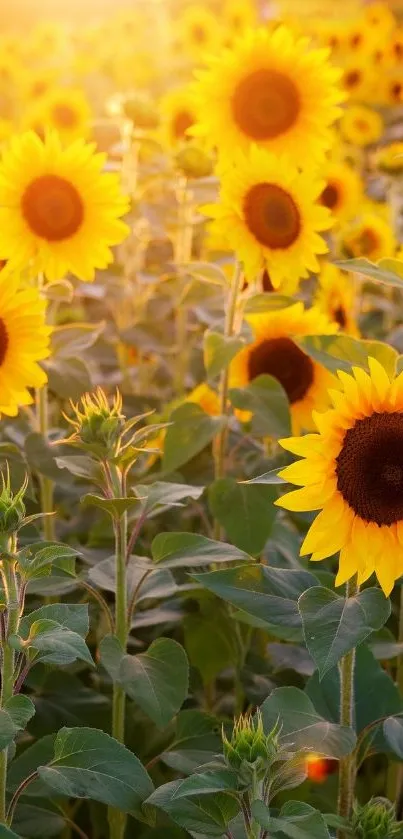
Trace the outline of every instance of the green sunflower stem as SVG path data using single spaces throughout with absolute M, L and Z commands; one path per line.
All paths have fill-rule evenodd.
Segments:
M 115 522 L 115 568 L 116 590 L 115 613 L 115 634 L 119 641 L 123 652 L 126 654 L 128 634 L 127 583 L 126 561 L 128 538 L 127 513 L 123 513 Z M 126 699 L 124 691 L 118 683 L 114 681 L 112 707 L 112 736 L 121 743 L 124 743 L 125 733 L 125 717 Z M 126 826 L 126 814 L 109 807 L 108 813 L 110 829 L 110 839 L 123 839 Z M 113 492 L 117 498 L 125 495 L 126 490 L 124 477 L 118 467 L 111 466 L 111 472 Z
M 226 310 L 225 328 L 224 332 L 225 338 L 230 338 L 234 334 L 238 300 L 243 276 L 241 266 L 237 263 L 231 285 Z M 226 423 L 218 434 L 214 442 L 213 450 L 214 460 L 214 474 L 216 480 L 225 477 L 225 458 L 228 428 Z M 226 366 L 221 375 L 219 393 L 220 415 L 227 418 L 229 414 L 228 398 L 229 376 L 229 370 Z M 214 538 L 221 539 L 221 528 L 220 523 L 216 520 L 214 528 Z
M 354 682 L 356 649 L 349 651 L 340 662 L 340 725 L 354 728 Z M 354 751 L 340 760 L 339 773 L 338 814 L 345 819 L 349 820 L 352 810 L 356 776 L 356 755 Z M 360 589 L 355 579 L 347 582 L 346 587 L 346 598 L 355 597 Z M 338 833 L 339 839 L 347 839 L 345 832 L 341 829 Z
M 43 520 L 43 534 L 46 541 L 55 541 L 54 503 L 54 484 L 52 480 L 45 476 L 39 475 L 41 507 L 41 511 L 46 514 Z M 43 387 L 36 390 L 36 399 L 37 419 L 39 431 L 47 443 L 49 430 L 48 411 L 48 389 L 46 384 Z
M 187 177 L 180 177 L 176 191 L 178 207 L 178 215 L 175 248 L 175 262 L 181 273 L 181 267 L 191 260 L 193 234 L 193 205 L 192 194 L 189 189 Z M 174 374 L 174 388 L 176 396 L 181 396 L 185 389 L 188 358 L 187 338 L 188 330 L 188 315 L 186 303 L 180 298 L 176 307 L 176 368 Z M 182 291 L 181 298 L 184 296 Z
M 0 708 L 4 708 L 13 695 L 14 682 L 15 653 L 8 641 L 8 637 L 17 633 L 20 619 L 19 596 L 15 566 L 15 562 L 10 557 L 1 561 L 1 575 L 5 593 L 7 621 L 3 624 L 6 628 L 1 644 L 2 648 L 1 681 L 1 687 Z M 6 797 L 7 781 L 8 747 L 0 751 L 0 824 L 6 825 Z M 16 546 L 14 538 L 6 539 L 1 543 L 1 550 L 8 554 L 15 553 Z

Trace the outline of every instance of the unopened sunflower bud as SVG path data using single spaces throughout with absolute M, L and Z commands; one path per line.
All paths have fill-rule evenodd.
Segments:
M 212 174 L 213 168 L 212 161 L 208 154 L 199 147 L 194 144 L 189 143 L 182 148 L 176 155 L 176 165 L 183 175 L 189 178 L 200 178 L 207 177 Z
M 254 719 L 251 715 L 241 716 L 235 724 L 230 740 L 222 733 L 224 757 L 228 765 L 239 773 L 240 779 L 247 784 L 253 776 L 261 780 L 265 777 L 279 750 L 278 738 L 279 734 L 277 724 L 268 735 L 265 734 L 261 715 L 259 711 Z
M 0 495 L 0 534 L 10 536 L 18 531 L 25 517 L 25 512 L 24 497 L 27 485 L 27 479 L 17 492 L 13 493 L 10 486 L 10 477 L 8 471 L 5 477 L 2 473 L 2 489 Z
M 154 129 L 158 127 L 159 121 L 159 114 L 151 99 L 143 95 L 132 95 L 127 98 L 123 104 L 123 111 L 126 117 L 131 120 L 136 128 L 145 129 Z
M 377 797 L 372 799 L 363 806 L 355 804 L 351 824 L 356 839 L 391 839 L 400 832 L 400 825 L 396 822 L 394 805 L 386 798 Z
M 73 405 L 74 417 L 67 419 L 76 430 L 68 442 L 100 447 L 112 455 L 117 451 L 122 432 L 125 424 L 125 416 L 121 413 L 122 405 L 121 395 L 117 393 L 110 407 L 106 396 L 100 387 L 94 394 L 85 394 L 81 400 L 81 405 Z

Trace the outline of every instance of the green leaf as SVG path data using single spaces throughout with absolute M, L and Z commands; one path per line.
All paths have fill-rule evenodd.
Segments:
M 159 638 L 152 643 L 146 653 L 133 656 L 127 655 L 123 657 L 119 670 L 119 680 L 126 692 L 154 722 L 160 728 L 164 728 L 178 712 L 186 698 L 188 692 L 189 670 L 187 658 L 185 651 L 176 641 L 166 638 Z
M 99 647 L 100 662 L 114 682 L 119 681 L 119 672 L 121 663 L 124 656 L 124 651 L 118 638 L 114 635 L 106 635 L 101 641 Z
M 127 571 L 127 587 L 128 603 L 136 595 L 136 604 L 147 598 L 155 599 L 169 596 L 176 593 L 179 587 L 170 571 L 164 567 L 155 567 L 152 562 L 143 557 L 132 555 L 126 567 Z M 107 591 L 116 592 L 116 578 L 115 557 L 109 557 L 95 565 L 89 570 L 88 577 L 90 582 Z
M 221 417 L 211 417 L 198 405 L 191 403 L 186 403 L 177 408 L 171 415 L 170 419 L 172 423 L 166 431 L 164 448 L 163 463 L 164 471 L 171 472 L 178 469 L 194 457 L 208 445 L 218 433 L 225 423 L 225 419 Z
M 187 567 L 206 566 L 214 563 L 250 561 L 250 556 L 234 546 L 224 542 L 219 542 L 194 533 L 164 532 L 157 535 L 154 539 L 151 546 L 152 555 L 155 562 L 164 563 L 165 568 Z
M 245 342 L 241 339 L 237 337 L 227 337 L 220 333 L 212 330 L 207 330 L 204 334 L 204 362 L 207 375 L 211 379 L 215 378 L 222 370 L 226 369 L 232 360 L 244 346 Z
M 360 340 L 346 335 L 333 335 L 311 336 L 295 339 L 296 343 L 312 358 L 332 372 L 339 370 L 350 372 L 353 365 L 369 370 L 368 357 L 374 357 L 384 366 L 389 375 L 394 375 L 397 357 L 397 351 L 391 346 L 379 341 Z
M 389 717 L 384 721 L 383 726 L 384 734 L 389 745 L 395 754 L 403 761 L 403 717 L 399 716 L 400 717 Z
M 138 814 L 142 803 L 153 791 L 152 781 L 138 758 L 126 748 L 104 732 L 90 728 L 62 728 L 56 736 L 54 758 L 49 765 L 37 768 L 40 777 L 55 793 L 74 798 L 89 798 L 116 808 L 121 811 Z
M 295 303 L 295 299 L 273 292 L 267 292 L 254 295 L 247 299 L 244 309 L 245 313 L 254 314 L 258 314 L 281 309 L 286 308 Z
M 13 821 L 13 825 L 21 835 L 30 839 L 50 839 L 54 837 L 57 839 L 61 836 L 66 825 L 66 819 L 60 812 L 57 806 L 45 798 L 35 799 L 35 802 L 28 802 L 23 799 L 19 800 Z M 48 795 L 48 789 L 42 784 L 44 795 Z
M 401 289 L 403 286 L 403 274 L 402 261 L 391 258 L 383 258 L 374 263 L 365 258 L 357 258 L 353 259 L 337 261 L 335 264 L 343 270 L 363 275 L 379 283 Z
M 215 717 L 198 710 L 184 710 L 178 714 L 175 721 L 176 727 L 173 741 L 162 755 L 161 760 L 167 765 L 176 771 L 185 774 L 190 774 L 198 767 L 212 760 L 216 754 L 220 752 L 222 743 L 219 733 L 220 727 Z
M 27 646 L 39 652 L 39 659 L 48 663 L 63 665 L 71 663 L 78 659 L 85 661 L 93 666 L 92 657 L 81 635 L 68 629 L 55 621 L 46 619 L 42 619 L 33 623 L 30 630 L 29 642 Z
M 269 733 L 279 719 L 281 726 L 281 741 L 291 747 L 294 752 L 301 750 L 315 752 L 322 755 L 339 759 L 350 753 L 354 747 L 356 739 L 352 729 L 332 723 L 320 716 L 308 696 L 302 691 L 295 687 L 281 687 L 274 690 L 261 706 L 261 710 L 265 732 Z
M 87 493 L 81 499 L 81 503 L 83 507 L 93 506 L 97 507 L 110 514 L 114 518 L 120 518 L 129 510 L 139 504 L 139 498 L 136 496 L 120 498 L 115 498 L 111 499 L 102 497 L 91 493 Z
M 76 403 L 84 393 L 92 390 L 92 382 L 88 367 L 82 359 L 78 358 L 71 358 L 67 359 L 57 358 L 53 358 L 46 361 L 46 369 L 48 374 L 49 390 L 57 396 L 64 400 L 71 400 Z
M 89 323 L 77 323 L 60 326 L 55 328 L 52 334 L 52 355 L 59 358 L 72 359 L 79 357 L 83 351 L 93 346 L 104 330 L 105 326 L 105 322 L 101 322 L 97 324 Z
M 34 552 L 28 550 L 25 554 L 23 550 L 19 556 L 18 564 L 24 573 L 24 577 L 28 580 L 34 577 L 38 577 L 50 572 L 52 564 L 65 559 L 75 560 L 80 551 L 70 546 L 54 543 Z
M 17 730 L 18 729 L 25 729 L 29 721 L 35 715 L 35 705 L 29 697 L 24 695 L 14 695 L 5 703 L 5 709 L 9 714 Z
M 26 459 L 31 469 L 39 474 L 54 480 L 60 480 L 60 472 L 56 460 L 54 452 L 46 439 L 39 432 L 31 432 L 25 439 L 24 446 Z
M 229 281 L 225 274 L 219 267 L 219 266 L 212 263 L 196 262 L 190 262 L 182 264 L 181 268 L 198 280 L 220 286 L 228 287 Z
M 282 386 L 274 377 L 267 375 L 260 375 L 243 388 L 232 388 L 229 392 L 229 397 L 234 407 L 251 412 L 253 416 L 252 421 L 252 431 L 258 436 L 267 436 L 276 438 L 285 437 L 291 435 L 290 409 L 287 396 Z
M 177 790 L 183 782 L 179 780 L 161 786 L 148 798 L 146 803 L 164 811 L 178 824 L 186 830 L 199 833 L 207 837 L 213 836 L 221 838 L 228 825 L 237 814 L 239 810 L 239 804 L 237 800 L 225 793 L 217 793 L 211 796 L 192 797 L 191 799 L 177 799 L 175 795 Z
M 55 735 L 51 734 L 40 738 L 26 748 L 13 759 L 9 765 L 7 776 L 7 788 L 11 791 L 15 791 L 19 785 L 41 765 L 48 762 L 52 759 L 54 752 L 54 745 Z M 40 780 L 35 780 L 28 785 L 24 791 L 24 796 L 35 797 L 46 795 L 48 791 Z
M 66 469 L 73 475 L 91 482 L 92 483 L 98 483 L 100 472 L 100 467 L 97 461 L 87 455 L 66 455 L 55 459 L 59 469 Z
M 253 617 L 257 618 L 272 629 L 276 627 L 276 635 L 290 639 L 300 637 L 301 619 L 298 611 L 297 602 L 302 592 L 318 581 L 310 572 L 301 570 L 297 571 L 279 568 L 273 568 L 259 564 L 246 564 L 233 568 L 203 573 L 192 574 L 192 578 L 197 580 L 203 586 Z
M 280 469 L 274 469 L 263 474 L 249 480 L 240 482 L 242 484 L 264 484 L 277 485 L 286 483 L 283 478 L 279 477 L 279 473 Z
M 45 605 L 23 617 L 20 624 L 20 633 L 24 638 L 28 637 L 32 626 L 36 621 L 44 619 L 55 621 L 70 630 L 77 633 L 83 637 L 87 636 L 89 628 L 88 604 L 75 604 L 53 603 Z
M 159 514 L 173 507 L 180 507 L 184 506 L 183 502 L 187 499 L 191 499 L 198 500 L 204 492 L 204 486 L 193 486 L 186 484 L 173 483 L 157 481 L 151 485 L 137 485 L 135 490 L 141 502 L 141 512 L 149 516 Z
M 291 839 L 323 839 L 331 839 L 328 831 L 324 817 L 320 812 L 308 804 L 297 801 L 288 801 L 281 809 L 278 817 L 271 817 L 269 808 L 260 800 L 252 803 L 252 813 L 262 828 L 268 830 L 271 837 L 281 839 L 285 836 Z
M 234 478 L 222 478 L 214 482 L 209 488 L 208 496 L 211 513 L 225 529 L 230 540 L 239 548 L 253 556 L 260 555 L 263 550 L 270 535 L 276 512 L 274 502 L 278 494 L 270 486 L 250 485 L 239 483 Z
M 15 832 L 8 828 L 3 825 L 0 825 L 0 839 L 20 839 L 22 838 L 15 833 Z
M 214 769 L 209 769 L 202 772 L 198 772 L 183 780 L 174 793 L 174 798 L 184 798 L 196 795 L 204 795 L 227 791 L 236 791 L 238 787 L 238 778 L 237 773 L 224 767 Z
M 239 643 L 235 634 L 233 620 L 225 605 L 214 596 L 210 594 L 200 601 L 198 610 L 186 615 L 183 623 L 185 645 L 191 665 L 199 671 L 204 685 L 210 685 L 221 672 L 230 667 L 239 664 Z M 214 625 L 214 644 L 205 643 L 210 634 L 212 625 Z
M 318 668 L 320 679 L 333 668 L 346 653 L 363 642 L 373 631 L 378 630 L 385 624 L 391 613 L 391 603 L 378 588 L 368 588 L 356 596 L 346 599 L 336 594 L 333 590 L 318 585 L 304 592 L 297 603 L 302 618 L 305 641 L 308 649 Z

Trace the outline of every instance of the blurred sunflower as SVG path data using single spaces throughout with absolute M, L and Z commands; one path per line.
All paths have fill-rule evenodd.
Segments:
M 11 269 L 26 266 L 32 259 L 34 270 L 43 272 L 48 280 L 60 279 L 68 271 L 84 281 L 93 281 L 95 268 L 105 268 L 113 259 L 110 247 L 123 241 L 129 228 L 118 218 L 127 211 L 127 199 L 121 194 L 118 176 L 101 172 L 105 156 L 94 153 L 94 146 L 79 140 L 63 149 L 57 134 L 49 134 L 43 143 L 33 131 L 12 138 L 5 150 L 0 165 L 0 259 L 7 259 Z
M 330 212 L 317 201 L 323 189 L 323 182 L 318 182 L 310 171 L 300 172 L 286 161 L 253 146 L 248 155 L 239 154 L 234 156 L 233 167 L 222 170 L 222 183 L 220 203 L 206 206 L 205 212 L 215 218 L 218 231 L 229 243 L 243 263 L 246 277 L 252 281 L 263 269 L 268 269 L 273 287 L 278 288 L 286 279 L 293 282 L 319 269 L 317 255 L 328 252 L 327 245 L 318 232 L 329 228 L 332 224 Z
M 373 69 L 366 58 L 357 56 L 352 59 L 343 67 L 343 71 L 341 83 L 347 97 L 350 100 L 368 101 L 371 97 L 374 78 Z
M 403 61 L 403 26 L 401 26 L 396 28 L 391 37 L 387 47 L 387 56 L 394 64 L 402 66 Z
M 403 374 L 392 380 L 377 360 L 369 358 L 369 374 L 361 368 L 353 368 L 353 375 L 338 372 L 342 388 L 331 392 L 334 408 L 314 417 L 319 433 L 300 438 L 291 438 L 280 441 L 283 447 L 305 459 L 286 468 L 280 473 L 283 478 L 301 487 L 279 499 L 277 505 L 293 511 L 321 510 L 308 532 L 301 549 L 301 555 L 312 554 L 312 560 L 321 560 L 340 551 L 339 567 L 335 585 L 340 585 L 357 574 L 359 584 L 363 583 L 375 572 L 385 595 L 389 595 L 395 582 L 403 573 Z
M 176 90 L 169 91 L 161 101 L 162 128 L 166 142 L 169 146 L 174 146 L 181 142 L 190 139 L 187 132 L 196 123 L 196 109 L 193 95 L 187 86 Z
M 334 218 L 340 224 L 356 215 L 362 195 L 362 183 L 359 174 L 350 166 L 343 162 L 330 162 L 327 167 L 324 174 L 326 185 L 323 190 L 320 197 L 321 203 L 331 211 Z
M 50 355 L 49 342 L 51 330 L 45 323 L 46 309 L 46 302 L 35 288 L 21 287 L 18 276 L 7 272 L 6 279 L 0 283 L 0 401 L 0 412 L 9 416 L 17 416 L 19 406 L 31 404 L 33 400 L 28 388 L 41 387 L 47 382 L 47 376 L 38 363 Z
M 363 12 L 363 16 L 367 23 L 375 32 L 379 41 L 383 38 L 388 37 L 396 25 L 396 20 L 394 15 L 387 2 L 379 1 L 381 2 L 373 2 L 365 6 Z
M 207 7 L 200 5 L 190 5 L 185 7 L 180 16 L 175 22 L 175 28 L 178 33 L 179 44 L 190 57 L 198 59 L 206 53 L 213 51 L 219 45 L 220 35 L 220 28 L 215 15 Z
M 376 156 L 376 162 L 380 170 L 391 175 L 401 175 L 403 171 L 403 141 L 397 141 L 380 148 Z
M 223 23 L 225 34 L 229 31 L 230 35 L 240 35 L 247 29 L 256 25 L 256 5 L 250 0 L 226 0 L 223 10 Z
M 281 283 L 279 287 L 275 288 L 272 282 L 269 272 L 265 268 L 252 283 L 245 278 L 244 279 L 243 292 L 247 289 L 253 290 L 254 293 L 258 292 L 267 293 L 280 293 L 286 296 L 292 296 L 297 292 L 299 285 L 299 280 L 295 279 L 285 278 Z M 233 266 L 230 267 L 233 273 Z
M 59 88 L 43 95 L 26 117 L 26 127 L 37 131 L 40 137 L 44 136 L 47 130 L 56 130 L 63 143 L 69 143 L 77 139 L 84 139 L 88 137 L 91 129 L 91 110 L 85 94 L 81 91 L 67 88 Z
M 57 75 L 53 69 L 46 68 L 32 71 L 34 70 L 27 71 L 21 81 L 21 91 L 23 99 L 28 103 L 36 103 L 38 99 L 49 93 L 55 86 Z
M 380 114 L 370 108 L 359 105 L 350 105 L 344 112 L 339 124 L 342 136 L 347 142 L 360 147 L 364 147 L 376 143 L 383 134 L 384 126 L 383 120 Z
M 369 212 L 362 214 L 361 218 L 342 231 L 342 242 L 343 248 L 349 257 L 365 257 L 375 262 L 383 257 L 388 257 L 393 256 L 396 244 L 392 228 L 388 222 L 379 215 Z
M 340 271 L 335 265 L 328 263 L 323 266 L 318 278 L 318 285 L 314 301 L 318 308 L 327 316 L 330 321 L 337 323 L 343 333 L 358 337 L 359 333 L 355 317 L 357 298 L 357 293 L 354 281 L 348 273 Z
M 308 430 L 312 428 L 312 409 L 323 410 L 329 405 L 328 389 L 334 381 L 333 376 L 322 366 L 313 361 L 294 341 L 294 337 L 318 334 L 331 334 L 337 332 L 338 327 L 315 307 L 306 310 L 300 301 L 289 307 L 259 315 L 255 314 L 246 316 L 246 320 L 252 330 L 254 341 L 235 356 L 229 367 L 229 387 L 243 387 L 261 375 L 267 374 L 277 379 L 284 389 L 290 403 L 293 429 L 295 434 L 303 428 Z M 237 411 L 241 420 L 246 421 L 251 417 L 248 411 Z
M 385 105 L 396 106 L 403 104 L 403 80 L 401 67 L 387 73 L 382 73 L 379 78 L 379 82 L 376 87 L 374 93 L 376 100 Z
M 274 32 L 261 28 L 250 30 L 237 41 L 233 49 L 226 49 L 209 59 L 207 69 L 196 72 L 195 93 L 198 105 L 199 122 L 191 132 L 207 138 L 208 143 L 231 155 L 237 147 L 245 149 L 255 142 L 275 153 L 286 154 L 293 160 L 298 148 L 298 163 L 303 166 L 304 160 L 311 162 L 322 158 L 331 143 L 330 127 L 339 114 L 338 105 L 342 97 L 337 84 L 340 73 L 327 61 L 327 52 L 321 49 L 309 49 L 307 38 L 298 39 L 284 26 L 279 26 Z

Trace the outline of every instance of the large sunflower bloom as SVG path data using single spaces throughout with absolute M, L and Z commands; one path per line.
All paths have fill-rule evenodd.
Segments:
M 110 247 L 119 243 L 127 236 L 128 228 L 119 218 L 127 209 L 127 201 L 120 192 L 119 181 L 115 175 L 101 172 L 105 155 L 94 153 L 94 146 L 78 141 L 63 149 L 56 134 L 50 134 L 43 143 L 34 132 L 28 132 L 11 140 L 4 152 L 0 166 L 0 259 L 8 259 L 10 269 L 26 266 L 30 260 L 36 271 L 43 272 L 48 280 L 57 280 L 68 271 L 84 281 L 93 281 L 95 268 L 104 269 L 113 259 Z
M 195 92 L 198 102 L 199 122 L 192 131 L 231 156 L 235 148 L 246 148 L 254 142 L 276 153 L 287 154 L 293 160 L 298 148 L 298 162 L 322 159 L 331 142 L 330 127 L 339 114 L 338 105 L 342 97 L 337 84 L 340 72 L 331 66 L 327 59 L 327 50 L 309 49 L 308 38 L 296 39 L 287 27 L 281 26 L 273 32 L 261 28 L 249 31 L 237 41 L 233 49 L 225 49 L 217 55 L 209 57 L 208 69 L 198 71 Z
M 220 203 L 206 206 L 205 211 L 216 219 L 216 227 L 236 252 L 243 263 L 247 279 L 254 279 L 262 270 L 267 269 L 274 287 L 278 288 L 284 280 L 297 280 L 308 275 L 310 271 L 316 272 L 319 267 L 317 255 L 328 252 L 327 245 L 318 233 L 330 227 L 332 223 L 330 211 L 317 202 L 325 183 L 317 181 L 310 171 L 300 172 L 285 160 L 277 158 L 263 150 L 252 147 L 248 155 L 234 155 L 233 166 L 221 171 L 222 183 Z
M 320 560 L 341 551 L 336 585 L 340 585 L 358 573 L 358 583 L 364 583 L 374 571 L 386 596 L 390 593 L 396 580 L 403 574 L 403 373 L 391 381 L 383 367 L 375 359 L 369 359 L 370 375 L 360 368 L 353 368 L 353 376 L 339 371 L 342 389 L 331 392 L 334 408 L 314 417 L 319 433 L 280 441 L 283 447 L 305 459 L 283 469 L 280 476 L 301 487 L 279 499 L 276 504 L 289 510 L 298 511 L 320 510 L 301 547 L 301 555 L 311 554 L 312 560 Z
M 310 430 L 313 426 L 312 417 L 312 409 L 323 410 L 329 405 L 328 389 L 334 381 L 333 376 L 322 366 L 313 361 L 292 339 L 299 336 L 336 333 L 338 327 L 315 307 L 305 311 L 302 303 L 298 302 L 292 306 L 260 315 L 252 314 L 246 317 L 254 338 L 253 342 L 240 351 L 231 362 L 229 370 L 229 387 L 243 387 L 261 375 L 270 375 L 277 379 L 284 389 L 290 402 L 293 429 L 296 434 L 302 428 Z M 238 412 L 240 420 L 247 421 L 250 417 L 249 412 Z
M 20 287 L 18 276 L 7 273 L 0 283 L 0 412 L 10 416 L 17 416 L 19 406 L 31 404 L 33 400 L 28 388 L 41 387 L 47 382 L 46 374 L 37 363 L 49 356 L 49 336 L 52 329 L 45 324 L 46 302 L 34 288 Z

